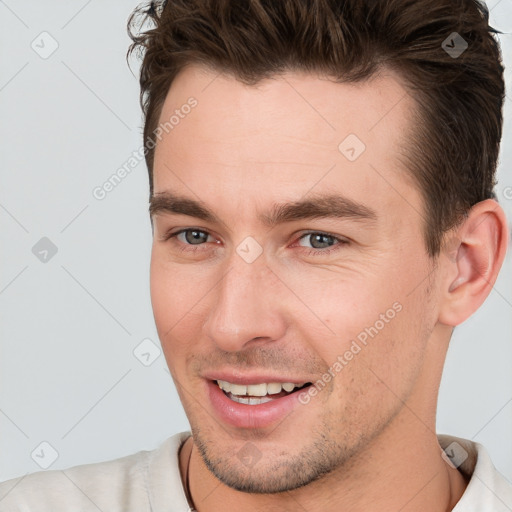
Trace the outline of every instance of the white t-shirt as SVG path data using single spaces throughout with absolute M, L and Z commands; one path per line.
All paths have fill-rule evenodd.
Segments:
M 190 432 L 183 432 L 170 437 L 155 450 L 143 451 L 121 458 L 104 462 L 76 466 L 68 469 L 40 471 L 0 483 L 0 512 L 190 512 L 180 475 L 178 453 L 182 444 L 190 436 Z M 447 435 L 438 435 L 440 445 L 450 456 L 461 457 L 456 448 L 464 454 L 465 462 L 456 464 L 461 472 L 471 478 L 465 492 L 452 512 L 512 512 L 512 485 L 496 470 L 483 446 L 477 443 Z

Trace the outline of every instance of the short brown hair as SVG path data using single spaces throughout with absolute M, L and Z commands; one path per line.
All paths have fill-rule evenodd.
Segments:
M 433 257 L 439 253 L 444 232 L 457 224 L 474 204 L 488 198 L 496 198 L 493 191 L 503 125 L 502 110 L 505 92 L 501 51 L 494 34 L 499 32 L 488 25 L 489 13 L 485 4 L 477 0 L 162 0 L 138 6 L 128 19 L 128 32 L 132 40 L 127 57 L 137 48 L 143 57 L 140 73 L 140 100 L 145 118 L 144 131 L 145 154 L 152 197 L 154 148 L 147 145 L 157 126 L 162 107 L 173 80 L 186 65 L 196 63 L 234 76 L 242 82 L 251 85 L 286 71 L 320 72 L 339 82 L 356 82 L 368 79 L 382 67 L 397 71 L 416 102 L 418 108 L 414 127 L 403 155 L 405 165 L 424 197 L 425 241 L 428 253 Z M 453 33 L 460 43 L 469 45 L 461 55 L 450 54 L 445 45 L 454 46 Z M 152 28 L 141 31 L 147 22 Z

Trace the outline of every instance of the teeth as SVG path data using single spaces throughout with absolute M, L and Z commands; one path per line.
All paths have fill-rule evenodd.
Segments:
M 230 384 L 230 390 L 233 394 L 240 395 L 246 395 L 247 393 L 247 386 L 245 385 Z
M 302 387 L 305 383 L 294 384 L 296 383 L 266 383 L 247 385 L 242 385 L 230 383 L 226 381 L 218 380 L 217 383 L 223 391 L 232 393 L 233 395 L 244 396 L 264 397 L 265 396 L 279 393 L 283 390 L 290 392 L 295 388 Z M 245 401 L 240 403 L 246 403 Z
M 280 383 L 271 383 L 267 384 L 267 393 L 270 394 L 275 394 L 280 393 L 282 388 Z
M 249 385 L 247 387 L 247 394 L 253 396 L 265 396 L 267 393 L 267 384 L 265 383 L 261 383 L 263 384 Z
M 272 399 L 267 397 L 256 398 L 254 397 L 249 398 L 233 395 L 229 397 L 234 401 L 235 401 L 239 403 L 250 405 L 256 405 L 272 401 Z

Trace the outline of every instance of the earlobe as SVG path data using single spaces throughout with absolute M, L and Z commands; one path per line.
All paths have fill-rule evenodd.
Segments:
M 452 326 L 459 325 L 477 310 L 489 294 L 496 280 L 504 260 L 508 241 L 508 234 L 506 218 L 502 208 L 496 201 L 489 199 L 476 204 L 470 211 L 467 217 L 448 237 L 449 241 L 445 245 L 445 256 L 442 261 L 445 268 L 441 292 L 443 296 L 439 317 L 441 323 Z

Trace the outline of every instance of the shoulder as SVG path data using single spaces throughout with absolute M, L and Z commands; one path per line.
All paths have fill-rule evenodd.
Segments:
M 72 509 L 85 512 L 103 510 L 111 512 L 144 512 L 152 510 L 151 504 L 151 488 L 156 484 L 152 479 L 161 477 L 157 470 L 163 470 L 170 479 L 180 478 L 176 456 L 180 446 L 187 435 L 180 433 L 169 438 L 153 451 L 142 451 L 120 458 L 103 462 L 75 466 L 67 469 L 42 471 L 26 475 L 0 483 L 0 512 L 66 512 Z
M 29 511 L 61 511 L 73 509 L 86 511 L 93 510 L 122 510 L 118 501 L 120 496 L 131 508 L 125 510 L 149 510 L 144 489 L 144 475 L 151 452 L 142 451 L 132 455 L 109 461 L 77 466 L 62 470 L 41 471 L 0 483 L 0 512 Z

